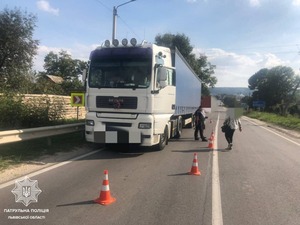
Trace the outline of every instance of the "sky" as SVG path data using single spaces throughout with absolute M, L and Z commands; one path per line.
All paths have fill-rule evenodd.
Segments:
M 105 41 L 112 38 L 113 16 L 113 6 L 119 6 L 117 10 L 118 16 L 116 20 L 116 38 L 120 40 L 124 38 L 136 38 L 140 43 L 144 40 L 154 44 L 156 35 L 168 33 L 175 34 L 183 34 L 188 37 L 196 55 L 205 54 L 211 64 L 216 66 L 215 75 L 218 80 L 216 87 L 247 87 L 249 78 L 263 68 L 270 68 L 281 65 L 294 68 L 295 74 L 299 74 L 300 62 L 300 0 L 137 0 L 127 3 L 130 0 L 0 0 L 0 12 L 5 8 L 12 9 L 16 7 L 25 12 L 34 14 L 37 18 L 36 26 L 33 39 L 39 40 L 38 54 L 34 60 L 34 70 L 43 71 L 44 58 L 51 51 L 57 53 L 62 50 L 67 51 L 73 58 L 88 61 L 90 52 Z

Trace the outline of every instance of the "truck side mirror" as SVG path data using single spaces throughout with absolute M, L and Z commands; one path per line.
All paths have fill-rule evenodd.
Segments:
M 168 72 L 166 68 L 162 67 L 158 67 L 157 72 L 157 81 L 159 84 L 161 88 L 163 88 L 167 86 L 167 82 Z
M 167 79 L 167 69 L 163 67 L 158 67 L 157 77 L 157 81 L 159 82 L 162 81 L 166 81 Z

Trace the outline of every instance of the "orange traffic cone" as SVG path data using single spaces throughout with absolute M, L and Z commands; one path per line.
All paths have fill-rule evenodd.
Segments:
M 210 137 L 209 140 L 208 148 L 213 149 L 214 149 L 214 142 L 212 137 Z
M 95 202 L 103 205 L 107 205 L 112 203 L 116 201 L 116 199 L 112 197 L 111 197 L 110 193 L 108 177 L 108 170 L 104 170 L 104 177 L 101 190 L 100 195 L 97 199 L 94 200 Z
M 212 132 L 211 137 L 209 139 L 209 143 L 208 148 L 213 149 L 214 147 L 214 132 Z
M 214 132 L 212 130 L 211 137 L 214 142 Z
M 188 173 L 191 175 L 199 175 L 197 176 L 201 175 L 201 173 L 198 168 L 198 166 L 197 153 L 194 153 L 194 157 L 193 162 L 191 169 L 192 170 Z

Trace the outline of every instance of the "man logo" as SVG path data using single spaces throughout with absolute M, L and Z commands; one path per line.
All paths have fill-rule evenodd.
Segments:
M 19 202 L 24 204 L 27 207 L 30 203 L 39 201 L 38 200 L 38 196 L 42 191 L 39 189 L 37 180 L 32 180 L 28 177 L 27 176 L 22 180 L 16 180 L 14 189 L 11 191 L 15 196 L 15 202 Z
M 111 98 L 109 99 L 108 100 L 109 104 L 113 106 L 114 109 L 120 109 L 124 102 L 124 99 L 120 98 Z
M 115 109 L 119 109 L 121 105 L 120 101 L 118 99 L 114 99 L 114 100 L 113 104 Z

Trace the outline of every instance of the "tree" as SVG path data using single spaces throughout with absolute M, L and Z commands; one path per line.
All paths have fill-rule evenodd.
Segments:
M 0 90 L 9 89 L 16 91 L 19 91 L 24 85 L 23 81 L 28 80 L 28 75 L 32 66 L 33 58 L 36 54 L 37 49 L 39 41 L 33 39 L 33 34 L 35 26 L 36 18 L 33 14 L 29 14 L 26 12 L 22 13 L 20 10 L 15 8 L 14 10 L 5 9 L 0 12 L 0 81 Z
M 253 101 L 254 100 L 265 100 L 263 88 L 264 83 L 266 82 L 267 78 L 268 69 L 267 68 L 263 68 L 265 69 L 262 69 L 257 72 L 248 79 L 248 86 L 250 90 L 254 90 L 254 92 L 252 94 L 252 103 Z
M 272 111 L 277 108 L 281 115 L 286 115 L 289 108 L 295 99 L 296 92 L 300 85 L 300 77 L 295 75 L 293 69 L 289 67 L 283 66 L 279 66 L 269 69 L 262 69 L 249 78 L 248 82 L 250 90 L 256 90 L 253 94 L 253 100 L 264 100 L 266 103 L 266 107 L 268 111 Z
M 158 34 L 155 38 L 155 41 L 157 45 L 168 47 L 171 49 L 175 49 L 176 46 L 180 52 L 187 61 L 188 61 L 193 49 L 193 48 L 190 44 L 190 39 L 186 36 L 183 34 L 179 34 L 175 35 L 168 33 L 167 33 L 163 35 Z
M 214 74 L 214 70 L 216 69 L 216 66 L 211 64 L 207 59 L 207 56 L 203 54 L 200 54 L 199 58 L 197 59 L 197 63 L 195 67 L 196 72 L 201 80 L 203 81 L 206 86 L 203 86 L 207 89 L 208 85 L 210 87 L 215 87 L 213 86 L 217 83 L 217 79 L 215 76 L 211 76 Z
M 83 89 L 83 83 L 79 80 L 79 76 L 87 66 L 86 62 L 76 59 L 72 59 L 71 55 L 62 49 L 57 55 L 52 51 L 48 53 L 45 57 L 44 62 L 45 62 L 44 67 L 45 71 L 39 73 L 38 83 L 37 84 L 39 92 L 53 94 L 60 94 L 69 95 L 71 91 Z M 57 76 L 62 77 L 64 81 L 61 85 L 56 84 L 46 85 L 45 84 L 47 81 L 47 75 L 53 75 Z
M 259 88 L 261 84 L 262 86 L 263 84 L 266 80 L 267 75 L 268 71 L 268 69 L 266 68 L 260 70 L 249 78 L 248 81 L 249 86 L 248 86 L 250 90 L 254 90 Z
M 196 56 L 192 52 L 193 48 L 190 44 L 190 40 L 187 36 L 183 34 L 179 34 L 175 35 L 173 34 L 167 33 L 163 35 L 158 34 L 155 38 L 155 43 L 158 45 L 167 47 L 171 49 L 177 48 L 192 68 L 197 75 L 203 82 L 202 91 L 202 95 L 209 95 L 210 93 L 208 87 L 213 87 L 217 82 L 217 77 L 213 76 L 216 66 L 207 61 L 207 57 L 205 55 L 201 54 L 197 60 Z
M 72 58 L 70 54 L 63 50 L 62 50 L 57 54 L 51 51 L 45 58 L 44 61 L 45 62 L 44 67 L 45 70 L 48 75 L 54 75 L 62 77 L 65 81 L 70 81 L 78 79 L 78 75 L 83 73 L 82 72 L 85 67 L 86 69 L 86 62 L 80 61 L 82 60 L 72 59 Z

